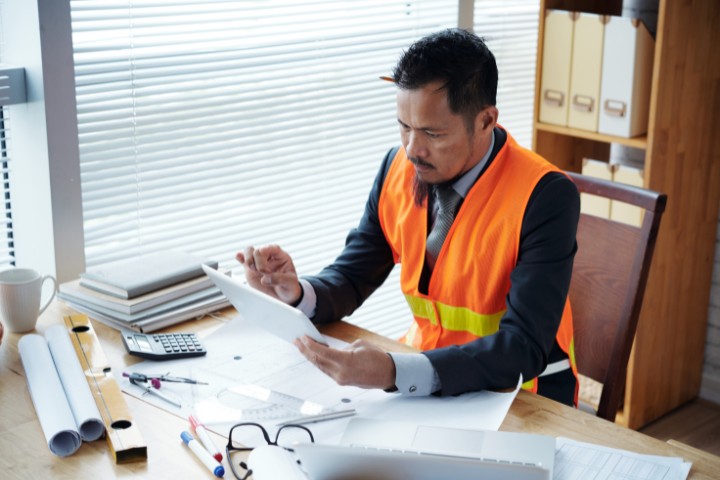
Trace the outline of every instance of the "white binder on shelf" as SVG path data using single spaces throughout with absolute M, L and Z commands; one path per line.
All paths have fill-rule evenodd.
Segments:
M 596 132 L 598 128 L 598 118 L 600 91 L 602 72 L 604 26 L 609 17 L 586 13 L 580 13 L 575 22 L 573 40 L 571 70 L 569 99 L 568 126 L 574 128 Z
M 602 218 L 610 218 L 610 213 L 611 203 L 609 199 L 586 193 L 581 193 L 581 213 L 591 215 Z M 582 174 L 587 176 L 611 181 L 613 176 L 612 166 L 606 162 L 599 160 L 587 159 L 583 159 Z
M 612 200 L 610 207 L 610 218 L 615 221 L 638 227 L 642 226 L 643 214 L 643 208 Z M 619 164 L 614 166 L 613 181 L 639 187 L 644 187 L 644 170 L 625 165 Z
M 539 117 L 539 122 L 564 126 L 568 125 L 568 114 L 571 60 L 572 60 L 572 42 L 576 13 L 562 10 L 546 10 L 545 15 L 543 49 Z
M 610 17 L 605 27 L 602 69 L 601 93 L 600 98 L 601 106 L 598 130 L 600 133 L 625 137 L 633 137 L 647 132 L 654 51 L 654 41 L 647 29 L 639 20 L 625 17 Z

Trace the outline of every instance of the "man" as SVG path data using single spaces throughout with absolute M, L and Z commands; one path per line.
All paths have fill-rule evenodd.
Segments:
M 402 263 L 401 284 L 415 320 L 403 340 L 423 351 L 417 354 L 389 354 L 361 340 L 343 350 L 332 349 L 305 337 L 295 343 L 306 357 L 340 384 L 401 391 L 405 395 L 453 395 L 469 391 L 515 387 L 521 373 L 525 382 L 523 387 L 572 406 L 576 401 L 577 386 L 572 343 L 572 320 L 567 296 L 576 246 L 575 237 L 579 213 L 579 195 L 573 183 L 550 163 L 518 145 L 497 122 L 497 69 L 494 57 L 480 38 L 462 30 L 454 29 L 432 34 L 416 42 L 401 56 L 391 79 L 397 87 L 397 114 L 403 147 L 389 151 L 377 176 L 358 227 L 349 234 L 342 255 L 317 275 L 299 280 L 290 256 L 278 246 L 250 247 L 237 254 L 250 284 L 304 311 L 316 324 L 337 320 L 353 312 L 384 281 L 396 261 Z

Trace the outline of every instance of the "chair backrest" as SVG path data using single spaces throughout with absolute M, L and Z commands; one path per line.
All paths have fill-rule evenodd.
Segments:
M 607 219 L 581 213 L 577 234 L 578 250 L 575 258 L 569 296 L 573 313 L 575 352 L 578 370 L 583 375 L 604 384 L 596 416 L 614 421 L 624 393 L 627 366 L 639 316 L 655 243 L 667 196 L 653 191 L 567 172 L 581 192 L 637 206 L 644 210 L 642 224 L 639 228 Z

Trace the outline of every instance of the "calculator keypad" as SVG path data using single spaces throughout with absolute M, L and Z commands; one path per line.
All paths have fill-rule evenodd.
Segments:
M 198 352 L 204 350 L 197 338 L 194 334 L 177 334 L 159 334 L 153 335 L 154 342 L 159 343 L 166 353 L 191 352 Z

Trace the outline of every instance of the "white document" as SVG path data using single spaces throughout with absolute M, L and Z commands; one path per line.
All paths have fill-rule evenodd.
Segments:
M 560 437 L 558 437 L 556 443 L 556 451 L 554 473 L 554 480 L 686 480 L 692 464 L 677 457 L 670 457 L 639 454 L 624 450 L 610 448 Z
M 210 385 L 163 384 L 161 392 L 182 403 L 180 408 L 152 395 L 144 395 L 144 400 L 185 417 L 192 412 L 209 428 L 225 436 L 233 424 L 243 422 L 258 422 L 265 426 L 273 437 L 279 423 L 301 416 L 301 411 L 307 411 L 307 405 L 320 405 L 327 411 L 355 409 L 358 417 L 404 421 L 426 425 L 489 430 L 497 430 L 507 413 L 516 393 L 476 392 L 454 397 L 408 397 L 375 389 L 340 386 L 303 357 L 295 346 L 241 319 L 236 319 L 202 340 L 208 352 L 204 357 L 159 362 L 147 361 L 134 365 L 132 371 L 143 373 L 168 372 L 172 375 L 190 377 Z M 313 433 L 317 442 L 338 444 L 350 417 L 306 425 Z M 256 385 L 270 390 L 283 400 L 276 402 L 264 402 L 241 395 L 245 385 Z M 125 392 L 138 396 L 144 394 L 140 388 L 123 379 L 121 386 Z M 323 337 L 333 348 L 342 348 L 348 344 L 329 337 Z
M 25 372 L 29 390 L 44 434 L 51 452 L 59 456 L 69 456 L 79 449 L 82 440 L 94 440 L 100 437 L 104 431 L 104 425 L 67 333 L 61 324 L 48 329 L 47 340 L 40 335 L 32 334 L 24 336 L 17 344 Z
M 418 397 L 412 397 L 395 394 L 370 402 L 359 407 L 359 413 L 362 418 L 411 422 L 427 426 L 432 426 L 463 429 L 486 430 L 498 430 L 508 411 L 522 383 L 521 378 L 515 390 L 511 392 L 503 393 L 488 391 L 473 392 L 451 397 L 438 397 L 434 396 Z

